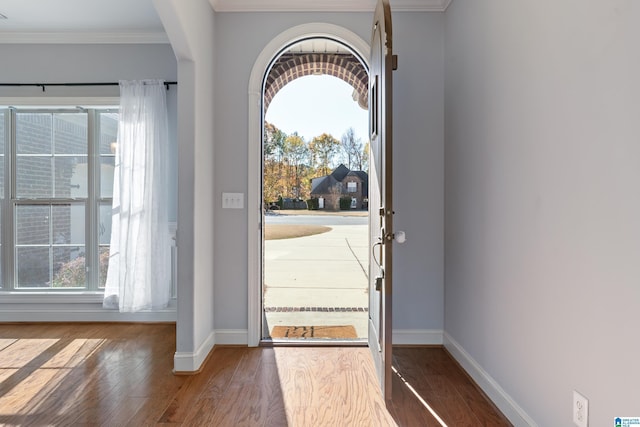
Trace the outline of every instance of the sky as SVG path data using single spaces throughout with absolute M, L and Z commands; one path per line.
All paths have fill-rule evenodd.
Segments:
M 289 135 L 295 132 L 302 136 L 306 142 L 310 142 L 313 138 L 324 133 L 329 133 L 340 141 L 342 136 L 349 127 L 354 127 L 356 137 L 361 139 L 364 145 L 367 139 L 368 129 L 368 112 L 358 106 L 357 102 L 352 99 L 353 88 L 341 79 L 326 75 L 317 76 L 312 75 L 299 78 L 288 83 L 276 94 L 269 107 L 264 119 Z

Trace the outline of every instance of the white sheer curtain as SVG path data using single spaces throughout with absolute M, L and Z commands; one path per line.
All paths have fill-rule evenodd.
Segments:
M 120 103 L 118 136 L 114 174 L 112 222 L 109 263 L 103 304 L 104 308 L 117 308 L 122 312 L 129 312 L 166 307 L 171 296 L 170 245 L 167 214 L 167 176 L 168 130 L 165 86 L 163 81 L 156 80 L 120 81 Z

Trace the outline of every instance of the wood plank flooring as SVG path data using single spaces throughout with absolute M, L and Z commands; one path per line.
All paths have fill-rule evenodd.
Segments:
M 394 348 L 394 364 L 398 373 L 394 376 L 393 400 L 387 410 L 380 394 L 367 348 L 341 347 L 284 347 L 270 348 L 216 347 L 199 375 L 177 376 L 172 373 L 175 344 L 175 325 L 169 324 L 0 324 L 0 425 L 19 426 L 136 426 L 155 425 L 178 426 L 352 426 L 510 426 L 508 422 L 478 390 L 442 348 Z

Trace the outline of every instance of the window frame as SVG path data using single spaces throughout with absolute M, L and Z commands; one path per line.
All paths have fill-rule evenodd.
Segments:
M 107 112 L 118 112 L 119 98 L 63 98 L 47 98 L 43 100 L 21 100 L 17 102 L 0 98 L 0 108 L 4 113 L 5 132 L 4 175 L 4 194 L 0 194 L 0 206 L 2 233 L 1 240 L 2 258 L 2 274 L 0 286 L 0 294 L 14 302 L 94 302 L 101 301 L 104 292 L 99 283 L 100 268 L 99 255 L 101 246 L 99 232 L 101 206 L 112 203 L 112 197 L 102 197 L 100 182 L 103 156 L 100 152 L 100 114 Z M 16 188 L 16 165 L 17 160 L 15 119 L 18 112 L 49 113 L 82 112 L 87 114 L 87 197 L 53 198 L 47 198 L 17 197 Z M 39 204 L 51 206 L 62 204 L 78 204 L 84 207 L 85 224 L 84 247 L 86 263 L 86 282 L 84 287 L 64 288 L 42 287 L 31 288 L 27 287 L 21 288 L 17 287 L 16 238 L 17 227 L 15 223 L 15 215 L 17 207 Z

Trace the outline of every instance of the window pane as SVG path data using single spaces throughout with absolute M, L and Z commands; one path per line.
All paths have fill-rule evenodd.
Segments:
M 87 132 L 88 122 L 86 113 L 59 113 L 54 115 L 54 154 L 87 154 Z
M 86 156 L 67 156 L 59 157 L 57 155 L 54 159 L 55 179 L 54 198 L 86 198 L 88 195 L 88 168 Z
M 0 111 L 0 200 L 4 199 L 4 165 L 5 157 L 4 159 L 5 147 L 5 134 L 6 130 L 5 125 L 5 120 L 7 116 L 5 111 Z M 4 288 L 2 269 L 2 264 L 1 260 L 3 259 L 2 254 L 2 246 L 0 243 L 0 289 Z M 1 226 L 0 229 L 0 242 L 2 241 L 1 238 Z M 0 214 L 0 224 L 2 224 L 2 219 Z
M 105 199 L 111 198 L 113 194 L 113 176 L 115 160 L 115 153 L 117 145 L 118 124 L 119 116 L 118 112 L 104 112 L 99 114 L 100 120 L 100 135 L 99 142 L 100 164 L 100 198 Z
M 15 210 L 16 234 L 16 267 L 18 274 L 18 287 L 82 287 L 86 286 L 85 235 L 85 206 L 80 204 L 67 204 L 63 205 L 18 205 Z
M 101 191 L 100 196 L 102 199 L 109 198 L 113 198 L 113 182 L 114 174 L 115 156 L 100 156 L 100 173 Z
M 5 149 L 5 123 L 6 113 L 3 109 L 1 112 L 0 110 L 0 154 L 4 155 Z
M 99 120 L 100 127 L 99 148 L 99 153 L 102 155 L 110 155 L 115 154 L 115 146 L 117 139 L 118 127 L 119 113 L 106 112 L 100 113 Z
M 112 214 L 112 207 L 110 203 L 108 204 L 104 203 L 100 205 L 100 213 L 98 233 L 99 233 L 99 245 L 109 245 L 110 243 L 111 232 Z
M 18 198 L 51 198 L 52 192 L 51 157 L 33 156 L 26 157 L 22 156 L 18 156 L 16 160 L 16 192 Z
M 85 242 L 85 206 L 74 204 L 72 205 L 52 205 L 52 212 L 53 223 L 52 232 L 53 238 L 52 245 L 74 245 L 83 246 Z
M 16 113 L 16 154 L 35 154 L 52 153 L 52 115 L 48 113 Z
M 53 247 L 53 266 L 54 270 L 53 281 L 53 287 L 86 287 L 86 263 L 83 245 L 76 247 Z
M 54 189 L 52 183 L 51 156 L 17 156 L 16 189 L 18 198 L 86 198 L 88 195 L 87 156 L 66 156 L 53 158 L 55 175 Z
M 28 287 L 49 287 L 50 279 L 50 248 L 48 247 L 20 247 L 16 248 L 16 261 L 17 277 L 18 283 L 17 287 L 23 288 Z
M 16 207 L 15 223 L 16 225 L 16 245 L 31 245 L 35 244 L 44 245 L 49 245 L 50 239 L 50 207 L 47 205 L 21 205 Z
M 4 288 L 3 273 L 2 264 L 3 266 L 2 257 L 3 249 L 4 249 L 0 243 L 0 288 L 0 289 Z M 1 210 L 0 213 L 0 224 L 2 224 L 2 219 Z M 0 241 L 1 243 L 1 235 L 2 233 L 0 231 Z M 1 231 L 2 227 L 0 227 Z
M 16 192 L 18 198 L 86 198 L 88 189 L 87 163 L 88 143 L 88 113 L 16 113 Z
M 52 205 L 53 229 L 53 287 L 86 287 L 86 257 L 85 244 L 85 206 L 81 204 Z
M 4 159 L 5 151 L 5 140 L 6 136 L 5 134 L 6 130 L 5 126 L 5 122 L 7 115 L 6 111 L 0 111 L 0 199 L 4 198 L 4 165 L 5 157 Z
M 104 288 L 105 286 L 107 276 L 110 250 L 109 246 L 99 246 L 99 279 L 98 288 Z
M 4 198 L 4 173 L 5 169 L 4 165 L 5 159 L 3 154 L 0 154 L 0 199 Z M 0 130 L 1 133 L 3 131 L 1 130 Z M 2 120 L 1 117 L 0 120 Z
M 112 208 L 111 203 L 102 203 L 100 206 L 99 221 L 99 265 L 99 287 L 104 288 L 108 269 L 111 231 L 112 215 Z

